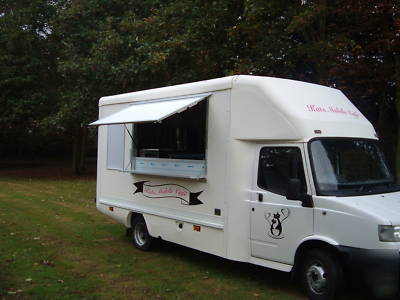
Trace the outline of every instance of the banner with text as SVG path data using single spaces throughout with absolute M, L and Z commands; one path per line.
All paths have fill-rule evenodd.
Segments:
M 136 189 L 133 194 L 142 193 L 144 197 L 151 198 L 175 198 L 181 200 L 181 204 L 186 205 L 197 205 L 204 203 L 197 198 L 203 191 L 197 192 L 191 192 L 186 188 L 182 186 L 175 184 L 163 184 L 153 185 L 146 181 L 135 182 L 134 185 Z

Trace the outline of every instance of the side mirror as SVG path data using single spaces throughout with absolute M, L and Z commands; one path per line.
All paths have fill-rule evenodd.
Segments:
M 313 203 L 312 196 L 301 192 L 301 183 L 300 179 L 296 178 L 292 178 L 288 180 L 290 181 L 289 182 L 287 190 L 286 197 L 289 200 L 298 200 L 302 201 L 302 206 L 305 207 L 313 207 Z

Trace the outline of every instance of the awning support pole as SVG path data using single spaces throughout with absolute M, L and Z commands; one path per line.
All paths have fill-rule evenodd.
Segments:
M 124 126 L 129 135 L 130 136 L 133 143 L 136 149 L 137 149 L 137 145 L 135 141 L 133 136 L 126 125 L 126 123 L 124 123 Z M 126 168 L 125 169 L 126 171 L 129 165 L 131 166 L 130 171 L 132 170 L 132 165 L 133 153 L 131 153 L 129 162 Z

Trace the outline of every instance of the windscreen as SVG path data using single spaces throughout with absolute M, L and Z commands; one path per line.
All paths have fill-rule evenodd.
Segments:
M 349 139 L 327 138 L 323 139 L 313 140 L 310 145 L 312 165 L 313 165 L 314 179 L 318 194 L 323 195 L 342 196 L 363 195 L 367 194 L 391 192 L 399 190 L 399 186 L 395 183 L 382 154 L 375 140 L 359 139 Z

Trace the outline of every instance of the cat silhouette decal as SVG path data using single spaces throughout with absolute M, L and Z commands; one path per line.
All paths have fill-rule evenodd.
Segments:
M 264 212 L 264 215 L 269 224 L 270 225 L 267 233 L 269 237 L 276 239 L 282 239 L 285 237 L 283 233 L 283 229 L 282 225 L 284 221 L 288 218 L 290 214 L 290 210 L 286 208 L 276 211 L 276 213 L 267 212 Z

